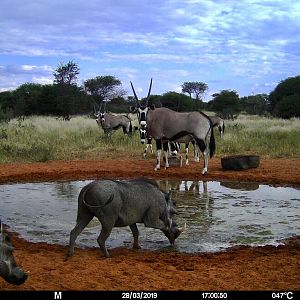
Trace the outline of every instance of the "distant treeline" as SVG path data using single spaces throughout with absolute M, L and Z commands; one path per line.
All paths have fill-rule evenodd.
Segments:
M 102 109 L 117 113 L 130 113 L 130 106 L 136 106 L 136 101 L 132 96 L 126 97 L 126 92 L 120 88 L 121 81 L 113 76 L 97 76 L 99 77 L 85 81 L 83 86 L 78 86 L 75 82 L 67 81 L 63 78 L 55 79 L 53 84 L 44 85 L 32 83 L 27 83 L 23 84 L 13 91 L 5 91 L 0 93 L 0 121 L 6 121 L 12 118 L 33 115 L 50 115 L 62 117 L 68 119 L 73 115 L 77 115 L 88 114 L 93 115 L 95 110 Z M 288 78 L 278 84 L 276 88 L 269 95 L 265 94 L 252 95 L 240 98 L 237 92 L 232 90 L 223 90 L 213 95 L 213 99 L 207 103 L 202 101 L 199 93 L 194 99 L 191 92 L 188 97 L 185 93 L 169 92 L 162 95 L 151 95 L 149 99 L 149 104 L 153 104 L 157 107 L 167 107 L 178 112 L 191 111 L 210 110 L 224 118 L 235 118 L 242 110 L 249 114 L 266 115 L 270 115 L 283 118 L 300 117 L 300 76 Z M 187 81 L 182 86 L 186 88 Z M 105 95 L 104 91 L 108 91 Z M 205 84 L 201 83 L 206 88 Z

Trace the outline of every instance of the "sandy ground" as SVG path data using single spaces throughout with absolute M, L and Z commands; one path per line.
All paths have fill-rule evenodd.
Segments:
M 135 250 L 123 247 L 110 250 L 111 258 L 106 260 L 98 248 L 84 249 L 75 248 L 75 254 L 71 259 L 65 262 L 66 247 L 41 243 L 29 243 L 12 232 L 15 257 L 19 265 L 30 272 L 28 279 L 23 285 L 16 287 L 5 282 L 0 277 L 0 290 L 300 290 L 300 238 L 296 237 L 286 241 L 285 245 L 276 247 L 269 246 L 252 248 L 248 247 L 233 248 L 225 252 L 213 254 L 208 253 L 194 254 L 188 254 L 158 251 Z M 192 162 L 190 166 L 176 167 L 154 172 L 154 160 L 130 159 L 102 160 L 94 161 L 60 161 L 45 163 L 17 164 L 5 164 L 0 166 L 0 183 L 45 181 L 58 180 L 93 179 L 104 177 L 121 178 L 129 178 L 141 176 L 146 176 L 152 178 L 180 178 L 184 180 L 222 180 L 253 181 L 261 183 L 276 184 L 300 187 L 300 159 L 262 159 L 259 168 L 242 171 L 225 171 L 221 169 L 220 159 L 214 157 L 209 164 L 209 173 L 203 177 L 200 173 L 203 164 Z

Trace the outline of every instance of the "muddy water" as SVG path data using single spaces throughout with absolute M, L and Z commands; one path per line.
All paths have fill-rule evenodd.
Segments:
M 172 196 L 176 203 L 179 214 L 174 218 L 178 224 L 187 224 L 187 231 L 178 238 L 174 247 L 170 247 L 167 240 L 159 230 L 145 228 L 142 224 L 138 225 L 140 230 L 140 245 L 146 249 L 163 249 L 184 252 L 213 252 L 222 250 L 235 245 L 255 245 L 278 244 L 278 240 L 300 234 L 300 190 L 288 187 L 274 187 L 255 183 L 184 181 L 172 180 L 157 180 L 163 189 L 173 188 Z M 32 242 L 43 242 L 67 245 L 70 231 L 75 224 L 77 209 L 77 197 L 81 188 L 91 181 L 53 182 L 0 185 L 0 199 L 1 203 L 0 216 L 3 222 L 26 239 Z M 80 235 L 77 240 L 77 246 L 82 247 L 98 247 L 96 240 L 99 234 L 101 225 L 95 218 Z M 108 248 L 123 246 L 130 247 L 132 238 L 129 228 L 115 228 L 107 241 Z

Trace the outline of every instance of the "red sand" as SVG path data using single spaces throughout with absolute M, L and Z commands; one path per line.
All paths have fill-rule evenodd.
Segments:
M 241 247 L 217 254 L 188 254 L 157 251 L 135 250 L 123 247 L 110 250 L 111 258 L 106 260 L 98 248 L 82 249 L 75 248 L 75 255 L 65 263 L 66 247 L 41 243 L 29 243 L 13 234 L 14 251 L 17 262 L 25 270 L 30 271 L 28 279 L 23 285 L 17 287 L 9 284 L 0 278 L 0 290 L 7 290 L 300 290 L 300 239 L 296 237 L 288 240 L 285 246 L 273 247 Z M 203 177 L 200 173 L 202 165 L 192 162 L 190 166 L 178 167 L 173 167 L 167 170 L 154 171 L 154 160 L 124 159 L 89 161 L 57 161 L 46 163 L 16 164 L 7 164 L 1 165 L 0 174 L 0 183 L 60 180 L 70 180 L 106 177 L 119 178 L 126 178 L 142 176 L 153 178 L 179 178 L 183 180 L 222 180 L 253 181 L 261 183 L 288 185 L 300 187 L 300 159 L 262 159 L 259 168 L 237 172 L 222 170 L 219 159 L 215 158 L 209 161 L 209 173 Z

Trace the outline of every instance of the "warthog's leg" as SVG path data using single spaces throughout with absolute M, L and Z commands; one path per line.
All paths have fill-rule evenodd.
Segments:
M 93 215 L 87 214 L 83 214 L 85 215 L 80 215 L 80 218 L 77 217 L 77 222 L 75 226 L 71 232 L 70 233 L 69 247 L 68 248 L 67 257 L 71 257 L 74 253 L 74 247 L 76 239 L 78 236 L 93 218 Z
M 99 246 L 105 257 L 109 258 L 110 256 L 106 248 L 105 243 L 105 242 L 109 236 L 110 235 L 115 223 L 115 220 L 111 220 L 113 221 L 102 223 L 104 222 L 101 222 L 102 228 L 99 236 L 97 240 Z
M 136 224 L 132 224 L 131 226 L 130 224 L 130 228 L 132 232 L 134 240 L 133 244 L 133 248 L 138 249 L 140 249 L 141 248 L 138 241 L 139 233 L 138 229 Z

